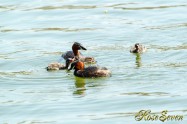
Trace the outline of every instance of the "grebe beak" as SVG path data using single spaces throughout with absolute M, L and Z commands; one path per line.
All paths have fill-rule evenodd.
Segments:
M 81 45 L 80 46 L 79 45 L 80 49 L 84 50 L 88 50 L 86 48 Z
M 74 42 L 73 47 L 75 45 L 79 47 L 80 50 L 88 50 L 83 46 L 81 46 L 83 45 L 77 42 Z

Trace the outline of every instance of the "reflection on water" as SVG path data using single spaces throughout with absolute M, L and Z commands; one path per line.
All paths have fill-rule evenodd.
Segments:
M 141 67 L 142 65 L 141 58 L 141 54 L 138 53 L 134 55 L 136 55 L 136 61 L 135 62 L 137 67 Z
M 84 78 L 76 77 L 75 75 L 75 88 L 76 88 L 73 94 L 79 95 L 83 95 L 84 97 L 86 89 L 85 85 L 86 83 L 85 84 L 85 79 Z

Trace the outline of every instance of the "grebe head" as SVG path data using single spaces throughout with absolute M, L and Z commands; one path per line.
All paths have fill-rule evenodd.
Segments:
M 74 61 L 71 65 L 70 69 L 67 70 L 70 70 L 74 69 L 77 70 L 84 70 L 84 62 L 82 62 L 78 60 L 76 61 Z
M 138 51 L 139 48 L 139 45 L 141 44 L 137 43 L 136 42 L 135 47 Z
M 86 48 L 82 46 L 83 45 L 77 42 L 74 42 L 73 46 L 72 47 L 73 50 L 88 50 Z

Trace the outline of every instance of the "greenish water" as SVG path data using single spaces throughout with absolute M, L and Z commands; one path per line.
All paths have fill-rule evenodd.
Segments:
M 186 0 L 154 0 L 150 1 L 144 0 L 111 0 L 107 1 L 85 0 L 19 0 L 0 0 L 0 85 L 1 89 L 0 96 L 0 123 L 5 124 L 72 124 L 76 123 L 103 124 L 125 124 L 138 124 L 163 123 L 159 121 L 153 122 L 140 121 L 140 122 L 135 121 L 134 114 L 143 109 L 149 109 L 153 112 L 160 112 L 164 110 L 168 110 L 170 115 L 177 114 L 184 115 L 184 121 L 168 121 L 163 124 L 183 124 L 187 123 L 187 89 L 187 34 L 187 4 Z M 48 72 L 44 69 L 48 64 L 59 59 L 61 53 L 71 49 L 71 46 L 74 41 L 79 41 L 89 50 L 81 52 L 86 56 L 94 56 L 100 66 L 104 66 L 108 68 L 112 71 L 112 77 L 108 78 L 92 79 L 85 79 L 74 77 L 73 72 L 61 71 Z M 149 49 L 146 53 L 139 56 L 129 53 L 129 48 L 138 41 L 143 44 Z

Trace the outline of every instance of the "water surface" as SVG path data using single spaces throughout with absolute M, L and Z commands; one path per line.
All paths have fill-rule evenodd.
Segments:
M 135 121 L 134 114 L 143 109 L 150 109 L 154 112 L 159 113 L 164 110 L 168 110 L 170 114 L 180 114 L 184 115 L 184 120 L 179 122 L 175 121 L 169 121 L 164 123 L 169 124 L 183 124 L 187 123 L 187 107 L 186 103 L 187 99 L 186 83 L 187 79 L 187 34 L 187 2 L 184 0 L 174 0 L 170 1 L 156 0 L 149 1 L 143 0 L 111 0 L 107 1 L 85 0 L 36 0 L 32 1 L 26 0 L 0 0 L 0 67 L 0 84 L 1 88 L 0 97 L 0 123 L 5 124 L 73 124 L 78 123 L 101 124 L 116 123 L 121 124 L 126 123 L 133 124 L 156 123 L 163 123 L 159 121 L 155 122 Z M 94 56 L 100 66 L 105 66 L 112 71 L 112 77 L 108 78 L 92 79 L 84 79 L 75 77 L 72 72 L 62 71 L 46 72 L 45 67 L 51 62 L 57 61 L 62 53 L 71 49 L 71 46 L 74 41 L 80 42 L 89 50 L 81 52 L 87 56 Z M 129 54 L 129 48 L 138 41 L 149 49 L 145 54 L 139 55 Z

